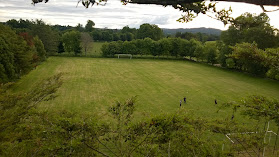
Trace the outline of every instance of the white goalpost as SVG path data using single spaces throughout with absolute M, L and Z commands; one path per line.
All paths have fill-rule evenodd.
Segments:
M 132 58 L 132 54 L 116 54 L 118 57 L 119 60 L 120 56 L 129 56 L 131 60 Z
M 276 136 L 278 136 L 277 133 L 276 133 L 271 130 L 269 130 L 269 122 L 268 122 L 264 137 L 263 142 L 267 144 L 268 142 L 268 145 L 271 141 L 271 136 L 272 134 Z M 234 135 L 238 135 L 251 134 L 258 134 L 258 132 L 244 132 L 240 133 L 229 133 L 224 136 L 233 144 L 240 142 L 238 141 L 234 141 L 230 136 Z M 266 147 L 264 146 L 262 154 L 262 157 L 266 156 L 265 155 L 265 151 Z M 269 134 L 268 141 L 267 138 L 266 140 L 267 136 L 268 132 Z M 224 143 L 222 149 L 223 150 L 224 148 Z

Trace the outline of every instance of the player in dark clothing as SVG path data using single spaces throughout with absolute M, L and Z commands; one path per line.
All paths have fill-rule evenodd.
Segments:
M 182 100 L 180 100 L 180 108 L 182 104 Z
M 184 98 L 184 103 L 186 103 L 186 95 Z
M 217 105 L 217 100 L 215 98 L 215 105 Z

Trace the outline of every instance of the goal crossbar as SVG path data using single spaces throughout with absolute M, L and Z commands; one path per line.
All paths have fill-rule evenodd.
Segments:
M 116 54 L 118 57 L 119 60 L 120 56 L 129 56 L 131 60 L 132 58 L 132 54 Z

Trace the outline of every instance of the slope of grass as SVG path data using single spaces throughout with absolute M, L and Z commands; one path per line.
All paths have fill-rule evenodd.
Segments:
M 182 103 L 182 107 L 188 112 L 198 116 L 207 118 L 224 117 L 230 117 L 229 111 L 225 110 L 217 114 L 217 106 L 213 103 L 216 98 L 219 104 L 230 101 L 238 100 L 249 95 L 258 94 L 279 99 L 279 82 L 266 79 L 253 77 L 243 73 L 233 72 L 219 68 L 201 64 L 185 61 L 146 59 L 115 59 L 67 57 L 51 57 L 44 63 L 16 83 L 13 89 L 14 92 L 27 91 L 28 89 L 35 88 L 35 84 L 41 80 L 60 72 L 63 72 L 63 84 L 58 93 L 58 97 L 41 105 L 42 109 L 49 109 L 53 111 L 64 109 L 73 111 L 82 114 L 86 114 L 97 113 L 101 115 L 106 113 L 107 108 L 116 101 L 122 101 L 133 96 L 137 96 L 137 108 L 136 116 L 141 116 L 148 117 L 155 114 L 164 113 L 172 113 L 179 111 L 179 102 L 185 95 L 187 98 L 187 104 Z

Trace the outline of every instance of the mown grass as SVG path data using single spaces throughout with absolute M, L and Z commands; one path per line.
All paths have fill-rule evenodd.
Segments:
M 253 94 L 257 94 L 279 99 L 279 82 L 261 78 L 254 77 L 243 73 L 228 71 L 228 70 L 197 63 L 186 61 L 147 59 L 116 59 L 72 57 L 50 57 L 48 60 L 17 82 L 13 88 L 13 92 L 27 91 L 32 88 L 35 88 L 35 84 L 44 79 L 58 73 L 63 72 L 63 84 L 59 91 L 56 99 L 41 104 L 41 109 L 53 111 L 66 110 L 88 115 L 96 113 L 106 118 L 107 108 L 116 101 L 122 101 L 133 96 L 137 96 L 137 108 L 136 117 L 150 117 L 162 113 L 172 113 L 180 111 L 179 102 L 185 95 L 187 98 L 187 104 L 182 103 L 182 107 L 187 112 L 196 116 L 207 118 L 230 118 L 231 114 L 231 110 L 223 110 L 217 114 L 218 107 L 213 103 L 216 98 L 219 104 L 230 101 L 234 101 Z
M 82 57 L 94 57 L 99 58 L 97 57 L 102 57 L 102 53 L 101 49 L 102 45 L 106 42 L 92 42 L 88 45 L 87 49 L 88 49 L 86 53 L 85 52 L 84 48 L 82 48 L 81 53 L 77 54 L 76 56 Z M 64 52 L 56 55 L 59 56 L 65 56 L 63 57 L 75 56 L 75 54 L 73 53 L 75 52 Z
M 101 49 L 102 45 L 106 42 L 92 42 L 90 46 L 90 48 L 87 54 L 89 56 L 95 57 L 99 57 L 102 56 L 102 52 Z

